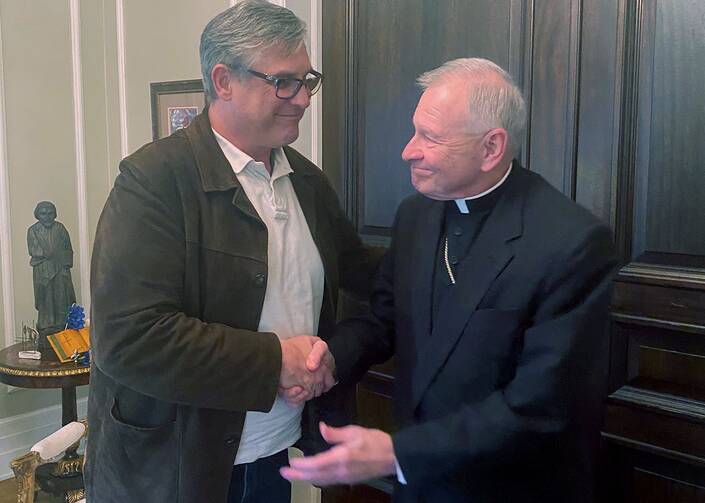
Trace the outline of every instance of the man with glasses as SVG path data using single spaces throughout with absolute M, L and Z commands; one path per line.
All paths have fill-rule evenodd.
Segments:
M 287 450 L 302 436 L 302 402 L 330 389 L 334 383 L 330 369 L 307 367 L 307 359 L 318 359 L 327 354 L 327 344 L 314 335 L 326 336 L 333 326 L 339 285 L 364 293 L 373 261 L 340 209 L 335 194 L 318 168 L 289 146 L 299 135 L 299 123 L 323 77 L 313 69 L 304 44 L 305 26 L 291 11 L 262 0 L 245 0 L 213 18 L 202 32 L 200 53 L 207 107 L 187 128 L 145 146 L 121 162 L 120 172 L 97 227 L 91 276 L 93 364 L 88 417 L 91 427 L 85 472 L 88 500 L 104 503 L 135 501 L 174 502 L 289 502 L 290 486 L 277 470 L 288 463 Z M 336 411 L 338 387 L 320 399 L 329 401 L 326 411 Z M 286 389 L 298 391 L 297 398 L 287 403 L 279 396 Z M 306 417 L 316 424 L 315 407 L 308 408 Z

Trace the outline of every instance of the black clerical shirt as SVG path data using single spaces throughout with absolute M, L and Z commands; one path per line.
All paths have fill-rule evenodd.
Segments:
M 434 321 L 447 295 L 454 286 L 448 273 L 445 260 L 445 239 L 448 238 L 448 263 L 457 282 L 459 276 L 459 272 L 465 265 L 465 258 L 469 255 L 469 251 L 503 192 L 503 183 L 494 190 L 488 194 L 479 198 L 466 200 L 469 213 L 461 213 L 455 201 L 451 200 L 445 202 L 445 217 L 437 249 L 435 270 L 434 274 L 432 324 Z

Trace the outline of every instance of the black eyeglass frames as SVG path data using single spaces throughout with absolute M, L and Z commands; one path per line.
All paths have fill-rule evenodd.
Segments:
M 275 94 L 277 98 L 284 99 L 290 99 L 297 95 L 303 85 L 311 97 L 320 89 L 323 78 L 322 74 L 314 70 L 310 70 L 304 78 L 300 79 L 292 77 L 279 77 L 272 75 L 259 72 L 249 68 L 245 68 L 247 72 L 255 76 L 272 84 L 275 88 Z

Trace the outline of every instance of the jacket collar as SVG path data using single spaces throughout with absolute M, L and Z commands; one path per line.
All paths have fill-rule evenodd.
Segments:
M 191 145 L 202 186 L 204 192 L 225 191 L 241 187 L 229 162 L 226 158 L 215 137 L 208 116 L 208 108 L 207 105 L 186 130 L 185 133 Z M 292 169 L 292 175 L 305 176 L 311 176 L 296 161 L 296 153 L 290 147 L 284 147 L 283 150 Z

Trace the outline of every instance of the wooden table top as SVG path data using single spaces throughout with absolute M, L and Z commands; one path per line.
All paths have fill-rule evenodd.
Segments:
M 60 363 L 51 349 L 43 350 L 41 360 L 23 359 L 18 359 L 18 352 L 24 349 L 23 343 L 18 343 L 0 350 L 0 382 L 14 386 L 28 388 L 61 388 L 71 386 L 78 386 L 88 384 L 90 368 L 89 366 L 78 366 L 73 363 Z

